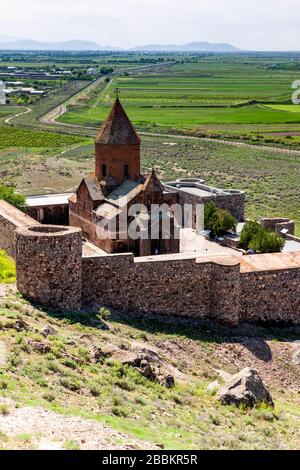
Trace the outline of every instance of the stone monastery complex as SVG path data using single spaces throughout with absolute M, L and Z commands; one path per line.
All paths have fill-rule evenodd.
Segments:
M 204 247 L 201 252 L 196 249 L 185 249 L 195 242 L 183 235 L 181 239 L 175 236 L 176 223 L 173 205 L 182 207 L 182 219 L 188 204 L 191 209 L 192 237 L 197 238 L 197 207 L 212 201 L 220 208 L 228 210 L 240 222 L 244 222 L 244 192 L 236 190 L 223 190 L 205 185 L 203 180 L 193 178 L 163 183 L 153 169 L 150 175 L 142 175 L 140 166 L 141 141 L 117 98 L 110 113 L 95 138 L 95 172 L 82 180 L 74 194 L 47 200 L 46 196 L 28 205 L 27 215 L 0 200 L 0 247 L 16 259 L 18 289 L 25 297 L 48 308 L 72 311 L 98 304 L 125 311 L 174 317 L 180 316 L 198 319 L 212 319 L 233 325 L 243 321 L 252 322 L 272 321 L 300 324 L 300 250 L 273 254 L 243 255 L 235 246 L 234 239 L 223 240 L 225 247 L 201 237 Z M 148 217 L 151 223 L 142 225 L 143 236 L 133 240 L 120 222 L 125 208 L 127 208 L 125 223 L 126 230 L 133 220 L 129 210 L 136 204 L 146 207 L 146 213 L 140 213 L 139 218 Z M 277 231 L 286 230 L 289 240 L 298 241 L 293 235 L 293 223 L 285 219 L 262 219 L 262 224 Z M 154 205 L 170 207 L 161 215 L 153 217 Z M 161 228 L 163 220 L 168 222 L 170 229 L 169 237 L 164 237 Z M 157 237 L 151 237 L 150 224 L 157 224 Z M 115 221 L 114 237 L 106 226 L 111 220 Z

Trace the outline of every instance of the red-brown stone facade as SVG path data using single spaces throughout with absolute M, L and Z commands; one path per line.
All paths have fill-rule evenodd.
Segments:
M 112 178 L 119 186 L 126 179 L 136 180 L 140 178 L 140 145 L 111 145 L 96 143 L 95 146 L 95 175 L 100 180 L 105 181 L 109 178 Z

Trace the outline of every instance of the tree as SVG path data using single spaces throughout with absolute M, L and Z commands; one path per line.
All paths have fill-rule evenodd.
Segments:
M 15 188 L 10 186 L 0 185 L 0 201 L 1 199 L 6 201 L 17 208 L 23 211 L 25 210 L 26 205 L 26 201 L 24 196 L 16 193 Z
M 261 231 L 262 227 L 258 222 L 254 221 L 248 221 L 244 226 L 240 236 L 240 240 L 243 245 L 247 250 L 249 248 L 249 244 L 255 235 Z
M 237 221 L 229 212 L 223 209 L 218 208 L 213 202 L 211 202 L 205 205 L 204 214 L 204 221 L 205 229 L 211 231 L 211 236 L 218 236 L 224 234 L 229 231 L 235 229 Z
M 245 225 L 241 233 L 240 240 L 243 245 L 246 249 L 250 249 L 255 252 L 264 253 L 268 253 L 281 252 L 285 242 L 284 238 L 280 235 L 276 233 L 264 228 L 257 222 L 253 221 L 248 221 Z
M 285 243 L 284 238 L 275 232 L 271 232 L 265 229 L 255 234 L 253 238 L 249 244 L 249 248 L 255 252 L 266 253 L 270 253 L 281 252 Z

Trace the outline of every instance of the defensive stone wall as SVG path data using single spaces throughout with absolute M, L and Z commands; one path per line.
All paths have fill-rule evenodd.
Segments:
M 41 225 L 26 215 L 0 200 L 0 248 L 4 248 L 16 259 L 17 271 L 17 287 L 22 294 L 33 301 L 49 308 L 72 311 L 92 303 L 96 303 L 124 311 L 157 314 L 172 317 L 180 316 L 201 319 L 207 318 L 234 325 L 241 321 L 256 322 L 268 322 L 273 321 L 300 324 L 300 253 L 282 253 L 247 256 L 242 257 L 225 255 L 221 256 L 201 257 L 179 254 L 136 258 L 131 254 L 82 256 L 82 234 L 80 229 L 71 227 Z
M 181 255 L 166 255 L 154 257 L 135 258 L 131 254 L 83 258 L 83 294 L 82 299 L 84 305 L 94 302 L 121 310 L 135 312 L 140 312 L 170 316 L 181 316 L 199 319 L 208 318 L 234 325 L 241 321 L 258 322 L 288 322 L 300 325 L 300 253 L 292 255 L 282 253 L 275 256 L 269 255 L 257 255 L 246 257 L 247 263 L 234 256 L 188 258 Z
M 26 227 L 34 225 L 37 225 L 37 222 L 30 217 L 14 207 L 9 204 L 4 200 L 0 200 L 0 249 L 4 249 L 11 257 L 15 258 L 15 233 L 18 228 Z
M 37 225 L 32 227 L 21 228 L 16 231 L 16 255 L 17 277 L 17 288 L 22 294 L 33 301 L 50 308 L 65 310 L 77 310 L 81 309 L 82 257 L 82 241 L 81 230 L 77 228 L 47 225 Z
M 202 197 L 196 194 L 188 193 L 183 190 L 177 189 L 179 196 L 179 202 L 182 206 L 186 204 L 190 204 L 193 206 L 194 216 L 195 214 L 195 208 L 197 204 L 206 204 L 209 202 L 214 202 L 219 209 L 224 209 L 228 211 L 239 221 L 244 221 L 245 194 L 240 191 L 233 191 L 229 194 L 225 194 L 221 193 L 219 194 L 211 193 L 211 195 L 206 195 Z
M 288 230 L 289 235 L 294 235 L 295 231 L 295 222 L 287 218 L 261 218 L 260 220 L 260 224 L 265 228 L 279 233 L 284 229 Z
M 255 322 L 279 322 L 300 324 L 300 265 L 298 268 L 285 270 L 242 273 L 241 278 L 240 303 L 240 313 L 239 315 L 240 321 Z

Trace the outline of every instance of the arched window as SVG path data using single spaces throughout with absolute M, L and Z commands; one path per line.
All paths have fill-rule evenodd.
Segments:
M 129 177 L 129 167 L 128 165 L 124 165 L 124 177 L 127 178 Z
M 107 176 L 107 169 L 105 164 L 102 164 L 102 176 L 105 177 Z

